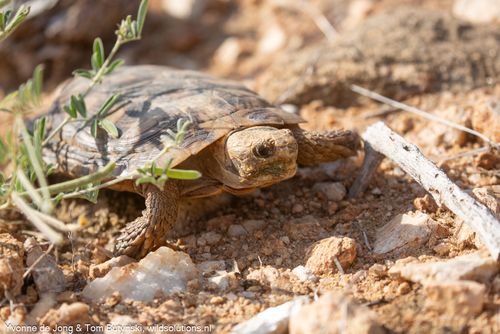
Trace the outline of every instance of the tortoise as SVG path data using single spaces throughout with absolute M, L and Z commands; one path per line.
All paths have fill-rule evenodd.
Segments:
M 111 94 L 118 92 L 122 95 L 107 116 L 119 129 L 119 136 L 114 139 L 101 130 L 95 139 L 83 120 L 68 123 L 44 148 L 44 159 L 56 166 L 58 171 L 71 177 L 82 176 L 96 171 L 111 161 L 117 163 L 110 179 L 130 175 L 156 156 L 163 148 L 161 137 L 171 130 L 175 130 L 179 119 L 188 119 L 193 123 L 181 144 L 168 151 L 163 160 L 171 159 L 171 167 L 194 169 L 201 172 L 202 177 L 196 180 L 167 180 L 163 191 L 151 184 L 136 184 L 133 179 L 123 181 L 112 187 L 118 190 L 138 193 L 145 198 L 146 207 L 141 216 L 126 225 L 114 242 L 114 255 L 127 255 L 140 258 L 164 243 L 166 233 L 172 229 L 178 213 L 179 201 L 183 199 L 209 196 L 224 192 L 240 194 L 294 177 L 298 165 L 313 165 L 354 155 L 359 145 L 359 138 L 354 131 L 340 130 L 319 132 L 302 130 L 298 125 L 304 121 L 300 116 L 287 112 L 271 104 L 252 91 L 237 82 L 215 78 L 198 72 L 153 65 L 122 66 L 108 76 L 87 95 L 86 103 L 89 116 L 93 115 Z M 88 87 L 88 79 L 74 78 L 61 85 L 48 111 L 47 128 L 55 128 L 67 116 L 63 109 L 72 95 L 80 93 Z

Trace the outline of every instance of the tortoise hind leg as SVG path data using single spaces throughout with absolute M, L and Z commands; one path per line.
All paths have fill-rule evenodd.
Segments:
M 360 137 L 354 132 L 346 130 L 324 131 L 308 131 L 297 127 L 292 130 L 293 134 L 297 141 L 298 145 L 298 156 L 297 161 L 300 165 L 307 166 L 316 165 L 320 163 L 333 161 L 355 155 L 360 145 Z
M 115 241 L 114 252 L 114 256 L 127 255 L 136 258 L 142 258 L 150 251 L 164 244 L 164 239 L 167 232 L 172 229 L 177 217 L 178 209 L 179 191 L 177 185 L 173 182 L 167 181 L 163 191 L 151 184 L 147 184 L 136 186 L 136 191 L 145 197 L 146 209 L 142 211 L 142 215 L 126 225 L 121 234 Z

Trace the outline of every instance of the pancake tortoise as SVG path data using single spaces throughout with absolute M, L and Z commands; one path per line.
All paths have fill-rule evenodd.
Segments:
M 110 179 L 133 174 L 161 152 L 164 146 L 160 138 L 170 130 L 175 131 L 179 119 L 189 119 L 192 124 L 182 143 L 167 152 L 161 161 L 171 160 L 171 167 L 200 170 L 202 177 L 196 180 L 167 180 L 163 191 L 150 183 L 137 185 L 133 180 L 124 180 L 111 188 L 138 193 L 145 198 L 146 207 L 141 216 L 126 225 L 114 242 L 114 255 L 124 254 L 139 258 L 165 243 L 165 234 L 172 229 L 177 217 L 179 201 L 184 198 L 212 196 L 223 191 L 235 194 L 243 193 L 291 178 L 296 173 L 297 165 L 310 166 L 354 155 L 359 145 L 360 139 L 354 132 L 341 130 L 319 132 L 302 130 L 297 124 L 305 122 L 300 116 L 286 112 L 268 102 L 239 83 L 215 78 L 198 72 L 173 69 L 161 66 L 143 65 L 120 68 L 108 76 L 86 96 L 87 113 L 90 118 L 112 93 L 122 94 L 107 116 L 118 128 L 119 136 L 114 138 L 99 130 L 95 139 L 83 120 L 68 123 L 49 143 L 44 150 L 46 161 L 56 165 L 58 171 L 71 177 L 79 177 L 96 171 L 110 162 L 117 162 Z M 48 129 L 55 128 L 66 116 L 63 107 L 71 97 L 87 89 L 88 79 L 75 78 L 61 85 L 47 116 Z

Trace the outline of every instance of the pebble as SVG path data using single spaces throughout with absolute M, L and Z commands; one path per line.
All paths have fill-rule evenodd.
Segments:
M 285 45 L 287 37 L 283 29 L 279 24 L 274 23 L 265 28 L 265 33 L 259 41 L 257 47 L 258 53 L 263 54 L 269 54 L 275 52 L 280 49 Z
M 500 22 L 500 2 L 497 0 L 455 0 L 452 11 L 455 16 L 462 19 L 467 20 L 473 23 L 481 23 Z
M 356 304 L 352 298 L 344 294 L 337 292 L 328 292 L 312 303 L 303 307 L 294 315 L 290 318 L 289 329 L 289 334 L 335 334 L 340 333 L 355 334 L 381 334 L 385 332 L 378 322 L 376 314 L 366 307 Z
M 196 267 L 193 263 L 188 255 L 182 252 L 177 252 L 167 247 L 162 247 L 157 250 L 148 254 L 148 255 L 137 263 L 132 263 L 119 268 L 112 268 L 104 277 L 96 279 L 88 284 L 83 290 L 82 295 L 85 298 L 94 301 L 102 301 L 116 292 L 120 293 L 123 299 L 129 298 L 134 300 L 145 301 L 151 301 L 157 293 L 161 292 L 168 295 L 174 292 L 180 292 L 185 291 L 187 282 L 197 277 L 198 273 Z
M 478 252 L 460 256 L 448 260 L 422 263 L 408 263 L 405 261 L 397 261 L 395 265 L 388 270 L 391 277 L 401 277 L 405 279 L 425 285 L 434 282 L 445 282 L 463 280 L 469 280 L 487 283 L 499 270 L 499 265 L 491 257 L 484 257 Z
M 425 301 L 425 308 L 439 313 L 451 316 L 458 316 L 470 318 L 478 315 L 482 310 L 487 298 L 486 289 L 485 285 L 471 281 L 444 281 L 440 282 L 435 282 L 428 284 L 424 287 Z
M 346 195 L 346 188 L 342 183 L 338 182 L 318 182 L 313 185 L 312 190 L 315 193 L 322 193 L 328 200 L 333 201 L 339 201 L 343 199 Z
M 242 224 L 245 230 L 246 229 L 250 233 L 255 231 L 262 230 L 265 225 L 265 221 L 263 220 L 247 220 L 242 223 Z
M 250 319 L 235 326 L 230 333 L 233 334 L 283 334 L 287 332 L 289 320 L 290 318 L 299 313 L 303 306 L 307 301 L 307 297 L 298 297 L 298 298 L 275 307 L 271 307 L 259 313 Z
M 306 267 L 316 274 L 318 275 L 334 273 L 338 271 L 335 261 L 336 258 L 344 271 L 352 264 L 356 257 L 356 241 L 347 237 L 328 237 L 330 238 L 323 239 L 313 244 L 306 252 Z
M 216 275 L 208 278 L 207 281 L 209 289 L 219 291 L 228 291 L 236 289 L 238 286 L 238 278 L 234 272 L 218 271 Z
M 61 268 L 58 266 L 56 261 L 53 256 L 44 252 L 34 238 L 28 238 L 24 243 L 24 247 L 27 253 L 26 262 L 27 267 L 31 267 L 36 263 L 31 272 L 38 292 L 40 294 L 48 292 L 61 292 L 65 290 L 66 286 L 65 276 Z
M 426 196 L 415 198 L 413 202 L 413 203 L 416 209 L 423 212 L 430 213 L 434 213 L 438 210 L 438 206 L 432 197 L 428 194 L 424 195 Z
M 304 206 L 302 204 L 296 203 L 298 204 L 294 204 L 292 208 L 292 213 L 300 213 L 304 211 Z
M 203 233 L 197 241 L 198 245 L 200 240 L 204 240 L 205 244 L 199 246 L 203 246 L 207 244 L 210 245 L 214 245 L 218 243 L 222 238 L 222 237 L 223 236 L 218 233 L 212 231 L 204 233 Z
M 68 304 L 64 303 L 57 309 L 52 309 L 47 312 L 44 317 L 40 320 L 40 324 L 52 327 L 56 326 L 69 325 L 74 325 L 78 324 L 82 325 L 87 324 L 92 324 L 94 323 L 89 315 L 90 308 L 87 304 L 80 302 L 74 302 L 76 303 Z
M 239 237 L 244 236 L 248 234 L 247 230 L 241 225 L 236 224 L 232 224 L 234 225 L 229 226 L 228 232 L 227 232 L 230 237 Z
M 203 273 L 208 273 L 225 270 L 226 269 L 226 265 L 225 261 L 221 260 L 215 261 L 217 260 L 212 260 L 208 261 L 205 261 L 198 264 L 197 265 L 199 271 Z
M 107 261 L 102 263 L 90 266 L 89 271 L 89 277 L 92 279 L 105 276 L 112 268 L 125 266 L 126 265 L 135 262 L 135 259 L 132 258 L 125 255 L 120 255 L 122 256 L 114 257 Z
M 376 254 L 385 254 L 396 250 L 401 251 L 421 246 L 429 240 L 429 238 L 435 229 L 437 224 L 430 216 L 421 212 L 414 213 L 407 213 L 398 215 L 379 229 L 377 231 L 375 239 L 373 252 Z
M 300 282 L 314 282 L 318 281 L 318 278 L 313 274 L 312 270 L 301 265 L 296 267 L 291 272 L 297 277 Z
M 8 233 L 0 233 L 0 298 L 3 298 L 5 289 L 9 291 L 11 297 L 14 297 L 20 294 L 24 282 L 22 277 L 24 273 L 24 251 L 23 244 Z
M 199 17 L 203 12 L 207 4 L 207 0 L 185 0 L 181 1 L 175 0 L 162 0 L 161 3 L 163 10 L 169 15 L 178 19 L 190 19 Z

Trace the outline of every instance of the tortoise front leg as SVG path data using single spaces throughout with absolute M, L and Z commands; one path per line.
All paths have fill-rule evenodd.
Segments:
M 136 186 L 136 191 L 145 198 L 146 209 L 142 211 L 142 216 L 127 224 L 122 231 L 120 236 L 115 240 L 114 253 L 115 256 L 126 255 L 136 258 L 142 258 L 150 251 L 160 246 L 165 244 L 165 234 L 172 229 L 177 217 L 178 211 L 179 190 L 175 182 L 167 181 L 163 191 L 151 184 L 147 184 Z
M 309 131 L 298 128 L 291 129 L 298 144 L 298 156 L 297 161 L 300 165 L 307 166 L 316 165 L 320 163 L 329 162 L 355 155 L 360 145 L 360 137 L 354 132 L 346 130 L 326 131 Z

